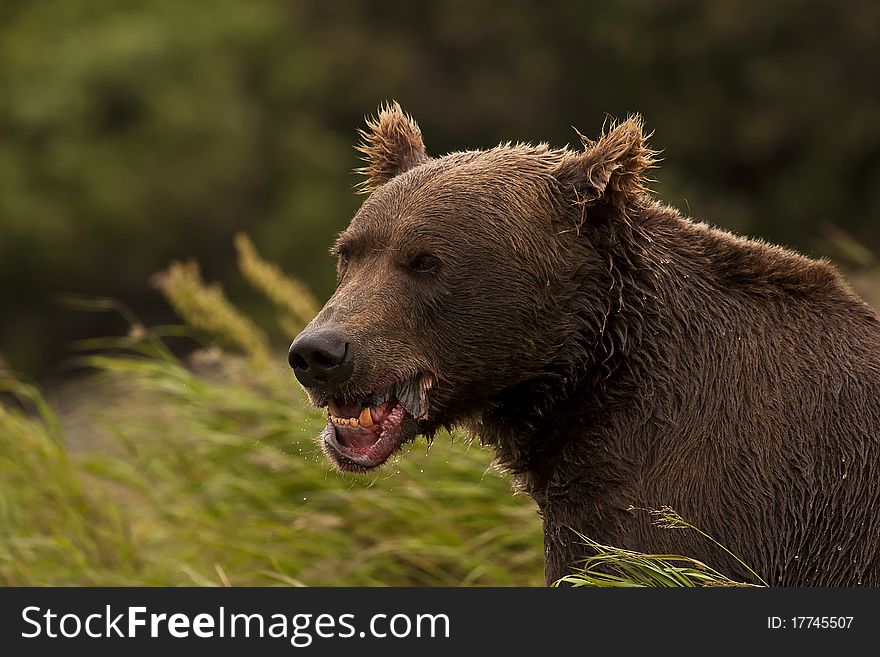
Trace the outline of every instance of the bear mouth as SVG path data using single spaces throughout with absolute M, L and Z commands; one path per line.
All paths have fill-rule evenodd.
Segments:
M 365 472 L 378 468 L 405 443 L 415 438 L 419 421 L 427 419 L 428 411 L 427 394 L 435 382 L 431 375 L 418 375 L 411 378 L 396 382 L 367 394 L 334 398 L 328 401 L 328 422 L 322 434 L 323 449 L 341 470 L 353 472 Z

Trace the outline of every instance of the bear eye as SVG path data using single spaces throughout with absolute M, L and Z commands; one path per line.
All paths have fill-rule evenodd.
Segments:
M 338 249 L 337 255 L 340 266 L 344 267 L 348 265 L 350 258 L 350 252 L 346 249 Z
M 410 259 L 406 266 L 407 269 L 412 272 L 418 274 L 433 274 L 438 270 L 440 263 L 439 259 L 431 254 L 426 253 L 422 253 Z

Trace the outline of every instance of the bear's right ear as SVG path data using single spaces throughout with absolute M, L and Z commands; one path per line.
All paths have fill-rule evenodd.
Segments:
M 582 206 L 600 200 L 622 211 L 629 204 L 635 201 L 647 191 L 645 174 L 646 170 L 655 166 L 657 152 L 648 147 L 642 117 L 635 115 L 620 123 L 613 123 L 595 142 L 578 133 L 584 148 L 583 152 L 575 153 L 569 152 L 560 164 L 555 176 L 564 184 L 574 188 L 577 196 L 577 203 Z
M 370 193 L 396 176 L 428 160 L 420 129 L 414 120 L 402 110 L 397 101 L 379 107 L 378 118 L 367 120 L 366 130 L 358 130 L 363 141 L 357 148 L 363 155 L 366 166 L 359 168 L 356 172 L 365 175 L 366 179 L 357 186 L 360 193 Z

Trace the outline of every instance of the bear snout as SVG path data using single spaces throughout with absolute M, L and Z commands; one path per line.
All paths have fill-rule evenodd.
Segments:
M 331 328 L 305 329 L 292 343 L 289 350 L 288 361 L 296 377 L 303 386 L 309 388 L 321 385 L 332 388 L 342 385 L 350 378 L 354 370 L 354 362 L 352 346 L 339 331 Z

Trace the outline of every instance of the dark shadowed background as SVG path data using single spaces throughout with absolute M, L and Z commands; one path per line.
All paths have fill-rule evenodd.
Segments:
M 430 153 L 489 146 L 508 140 L 578 143 L 573 128 L 594 136 L 607 118 L 641 111 L 665 160 L 656 174 L 658 195 L 696 218 L 862 266 L 874 266 L 868 251 L 880 250 L 880 4 L 869 0 L 834 3 L 779 1 L 516 3 L 506 1 L 354 2 L 255 0 L 46 1 L 2 0 L 0 15 L 0 352 L 13 368 L 40 379 L 55 376 L 73 338 L 113 334 L 126 328 L 106 316 L 74 312 L 58 304 L 57 293 L 73 292 L 119 298 L 150 324 L 171 319 L 165 303 L 147 280 L 174 258 L 196 257 L 209 280 L 219 280 L 240 304 L 259 315 L 261 308 L 234 276 L 233 233 L 244 229 L 264 255 L 311 285 L 321 300 L 332 291 L 333 266 L 326 247 L 361 201 L 353 192 L 356 130 L 383 99 L 397 99 L 420 122 Z

